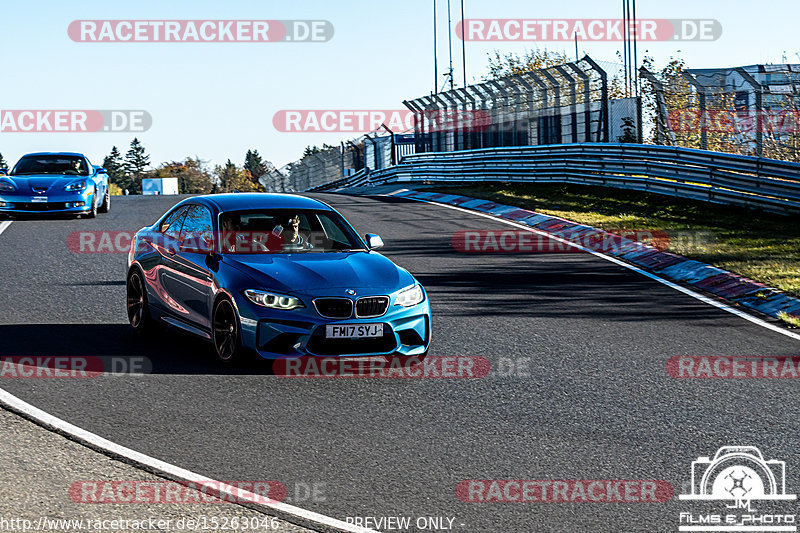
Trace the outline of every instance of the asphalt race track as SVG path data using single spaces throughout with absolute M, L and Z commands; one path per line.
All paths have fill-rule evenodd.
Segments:
M 360 233 L 378 232 L 386 243 L 384 254 L 413 272 L 428 289 L 433 311 L 433 356 L 486 356 L 493 370 L 485 379 L 285 379 L 272 376 L 262 364 L 225 369 L 214 362 L 205 343 L 172 331 L 150 341 L 135 338 L 125 319 L 125 254 L 76 254 L 67 249 L 68 234 L 81 230 L 133 231 L 152 222 L 177 200 L 173 197 L 115 197 L 111 213 L 94 220 L 25 220 L 13 222 L 0 237 L 0 355 L 145 356 L 152 362 L 152 373 L 138 376 L 104 376 L 93 379 L 1 379 L 0 386 L 23 400 L 112 441 L 188 469 L 221 480 L 279 480 L 289 488 L 290 503 L 340 519 L 363 516 L 451 517 L 456 532 L 677 531 L 680 513 L 687 505 L 676 497 L 689 482 L 691 461 L 727 445 L 755 445 L 769 458 L 787 461 L 787 493 L 800 489 L 796 442 L 800 431 L 797 380 L 677 380 L 665 373 L 666 360 L 679 355 L 800 356 L 799 342 L 719 310 L 619 266 L 586 254 L 462 254 L 451 248 L 452 233 L 465 229 L 507 229 L 504 223 L 414 201 L 317 194 L 343 212 Z M 473 479 L 636 479 L 669 481 L 675 488 L 675 497 L 667 503 L 464 503 L 455 496 L 458 482 Z M 527 372 L 509 374 L 509 361 L 524 361 Z M 306 497 L 304 488 L 317 485 L 318 497 Z

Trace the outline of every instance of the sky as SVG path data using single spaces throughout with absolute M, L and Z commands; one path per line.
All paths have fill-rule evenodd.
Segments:
M 144 144 L 154 164 L 196 156 L 214 166 L 229 159 L 241 164 L 248 149 L 257 149 L 264 158 L 279 166 L 299 158 L 305 146 L 338 143 L 357 134 L 280 132 L 273 125 L 273 116 L 281 110 L 315 109 L 380 110 L 404 109 L 401 101 L 429 94 L 433 87 L 433 0 L 407 0 L 402 2 L 348 0 L 134 1 L 4 1 L 0 38 L 0 110 L 145 110 L 153 121 L 145 132 L 26 132 L 0 131 L 0 152 L 11 165 L 25 153 L 36 151 L 79 151 L 99 165 L 114 144 L 124 153 L 134 135 Z M 714 41 L 667 41 L 638 44 L 639 59 L 650 54 L 660 67 L 672 56 L 681 56 L 692 69 L 771 63 L 800 63 L 797 23 L 800 7 L 798 1 L 682 0 L 659 2 L 637 1 L 639 19 L 717 19 L 722 27 L 721 37 Z M 75 20 L 179 20 L 330 20 L 335 35 L 328 42 L 212 43 L 89 43 L 71 41 L 67 28 Z M 620 0 L 580 0 L 552 2 L 529 0 L 465 0 L 466 19 L 610 19 L 622 17 Z M 575 54 L 574 42 L 469 42 L 465 43 L 468 82 L 480 81 L 487 71 L 487 53 L 523 52 L 535 47 Z M 439 80 L 448 69 L 447 0 L 437 0 Z M 579 42 L 579 54 L 587 53 L 597 60 L 614 61 L 622 42 Z M 453 31 L 453 56 L 457 87 L 462 84 L 461 43 Z M 452 30 L 460 18 L 460 0 L 452 0 Z

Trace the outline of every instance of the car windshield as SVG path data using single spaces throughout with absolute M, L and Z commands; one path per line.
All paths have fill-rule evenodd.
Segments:
M 225 212 L 220 215 L 220 248 L 223 254 L 272 254 L 345 252 L 364 250 L 364 244 L 346 221 L 337 212 L 322 210 L 305 210 L 274 209 L 270 210 L 254 210 Z
M 20 159 L 10 174 L 13 175 L 27 175 L 50 174 L 73 176 L 88 176 L 89 172 L 88 165 L 84 158 L 79 156 L 61 155 L 43 155 L 39 156 L 26 156 Z

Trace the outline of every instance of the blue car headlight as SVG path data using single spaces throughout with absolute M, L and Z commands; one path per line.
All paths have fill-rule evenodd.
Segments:
M 397 296 L 395 300 L 395 305 L 399 305 L 405 307 L 410 307 L 421 303 L 424 299 L 424 294 L 420 285 L 417 284 L 401 291 Z
M 258 290 L 250 289 L 244 291 L 245 296 L 253 303 L 262 307 L 283 310 L 289 310 L 304 307 L 303 303 L 295 297 Z
M 0 193 L 8 193 L 16 191 L 16 187 L 11 183 L 7 181 L 0 181 Z
M 87 186 L 87 182 L 85 181 L 81 181 L 79 182 L 75 182 L 67 185 L 65 188 L 66 191 L 76 191 L 74 192 L 85 190 Z

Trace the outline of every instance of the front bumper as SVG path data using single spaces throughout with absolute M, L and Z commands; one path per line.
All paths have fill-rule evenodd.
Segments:
M 425 301 L 415 306 L 407 308 L 391 305 L 385 314 L 377 318 L 365 319 L 352 318 L 343 320 L 333 320 L 322 317 L 311 307 L 285 311 L 267 309 L 254 305 L 244 296 L 235 297 L 239 313 L 243 346 L 254 351 L 264 359 L 307 356 L 338 357 L 389 355 L 418 356 L 426 352 L 430 341 L 431 323 L 429 302 L 426 295 Z M 325 339 L 325 326 L 335 324 L 372 324 L 383 323 L 384 336 L 380 338 L 370 339 Z
M 0 213 L 11 214 L 66 214 L 73 213 L 77 214 L 89 212 L 93 201 L 93 191 L 86 190 L 78 192 L 64 192 L 57 194 L 48 193 L 43 195 L 29 195 L 0 193 Z M 46 202 L 41 201 L 44 196 Z

